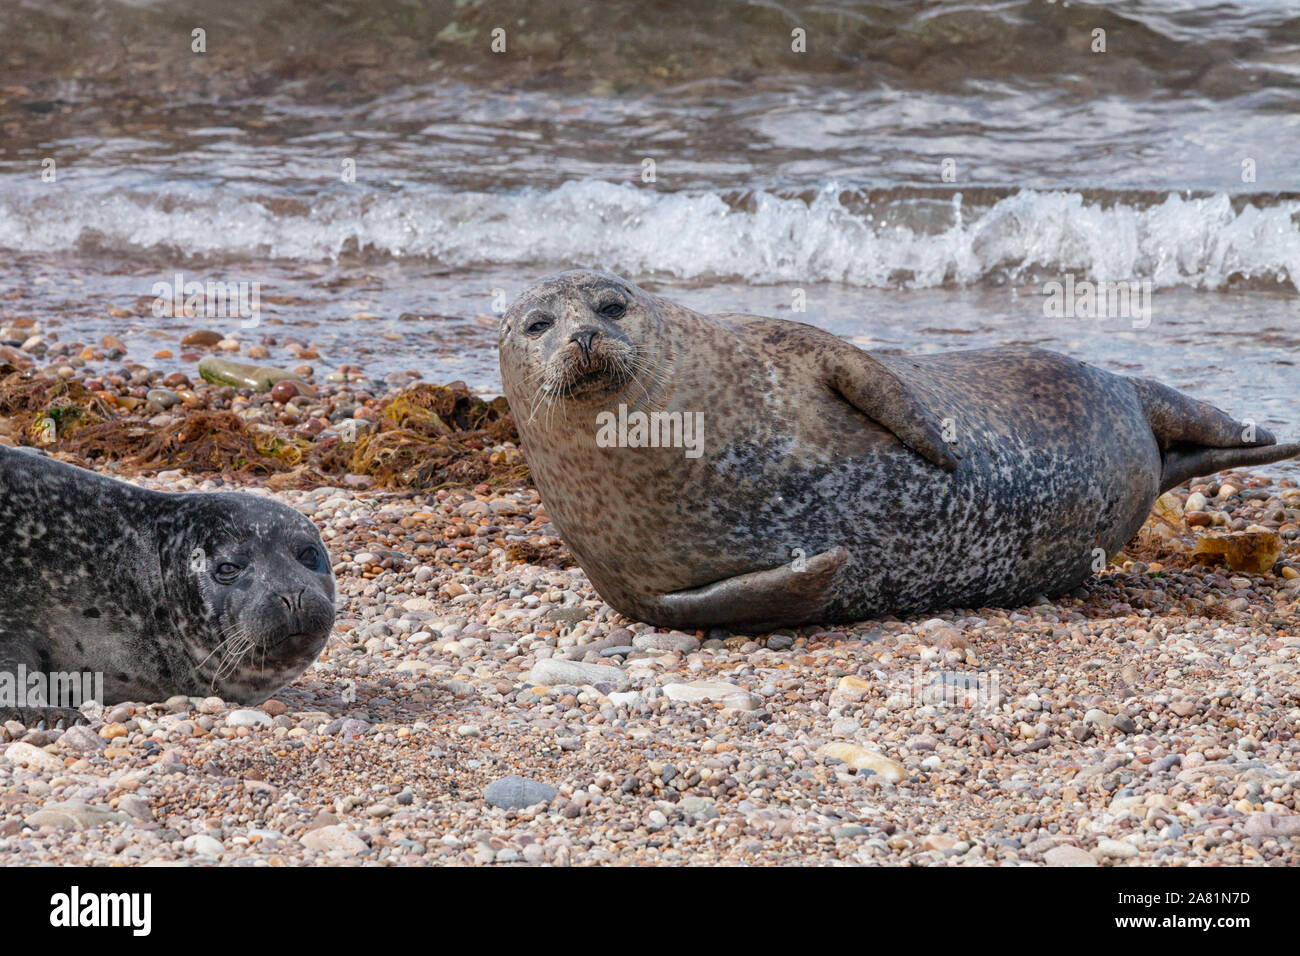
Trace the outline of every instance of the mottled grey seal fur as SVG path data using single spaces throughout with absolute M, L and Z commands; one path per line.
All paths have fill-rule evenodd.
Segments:
M 214 696 L 246 703 L 259 703 L 307 668 L 322 650 L 332 628 L 335 611 L 333 573 L 321 536 L 310 520 L 285 504 L 244 493 L 166 493 L 147 490 L 51 459 L 0 447 L 0 673 L 102 672 L 105 702 L 161 700 L 173 695 Z
M 569 272 L 548 278 L 525 292 L 505 313 L 500 330 L 501 373 L 532 475 L 555 525 L 602 597 L 626 616 L 675 628 L 720 625 L 755 628 L 814 621 L 831 622 L 950 606 L 1014 605 L 1075 587 L 1135 535 L 1159 493 L 1192 476 L 1300 455 L 1300 444 L 1278 446 L 1271 435 L 1150 380 L 1115 375 L 1046 350 L 1016 347 L 910 357 L 870 355 L 824 331 L 786 320 L 731 314 L 702 316 L 605 273 Z M 597 443 L 599 413 L 626 411 L 703 413 L 702 455 L 689 458 L 680 447 L 603 447 Z

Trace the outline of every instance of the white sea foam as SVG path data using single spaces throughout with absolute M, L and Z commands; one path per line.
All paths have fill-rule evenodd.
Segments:
M 28 251 L 91 249 L 237 258 L 254 257 L 318 261 L 357 251 L 395 257 L 423 257 L 454 267 L 510 264 L 603 267 L 633 274 L 665 274 L 680 278 L 739 278 L 760 284 L 829 281 L 872 287 L 929 287 L 1056 271 L 1097 280 L 1148 279 L 1156 286 L 1221 287 L 1234 277 L 1300 284 L 1300 201 L 1263 199 L 1236 209 L 1226 194 L 1193 199 L 1171 194 L 1162 201 L 1086 196 L 1080 192 L 1023 190 L 979 207 L 956 198 L 936 216 L 938 200 L 892 195 L 877 201 L 832 183 L 810 199 L 759 192 L 739 196 L 697 191 L 676 193 L 600 181 L 570 182 L 552 190 L 447 194 L 422 187 L 389 192 L 348 190 L 307 198 L 289 211 L 251 197 L 166 186 L 153 193 L 109 188 L 97 196 L 25 187 L 0 188 L 0 247 Z

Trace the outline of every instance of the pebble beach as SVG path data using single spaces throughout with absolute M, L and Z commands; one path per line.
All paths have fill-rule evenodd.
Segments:
M 1138 539 L 1093 581 L 1069 595 L 1017 609 L 962 609 L 912 618 L 750 635 L 665 631 L 625 619 L 604 604 L 569 556 L 527 478 L 407 489 L 352 473 L 312 483 L 306 470 L 194 472 L 105 459 L 96 466 L 157 490 L 241 490 L 277 497 L 315 520 L 332 554 L 341 604 L 332 640 L 308 673 L 258 707 L 199 697 L 114 705 L 70 729 L 0 725 L 0 862 L 117 865 L 594 865 L 1295 865 L 1300 862 L 1299 702 L 1300 490 L 1293 479 L 1226 473 L 1165 495 Z M 340 419 L 380 425 L 401 390 L 356 372 L 290 397 L 197 381 L 174 384 L 203 411 L 234 409 L 241 421 L 289 438 L 304 427 L 327 445 Z M 103 374 L 65 362 L 109 348 L 76 344 L 35 367 L 9 375 L 57 377 L 63 367 L 117 401 L 134 427 L 176 429 L 183 415 L 154 409 L 162 373 Z M 1269 542 L 1251 572 L 1195 559 L 1203 535 Z M 513 441 L 483 443 L 478 455 L 495 462 L 518 460 Z

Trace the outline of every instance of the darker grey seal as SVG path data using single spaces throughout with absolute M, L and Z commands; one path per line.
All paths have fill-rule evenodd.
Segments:
M 815 621 L 834 622 L 953 606 L 1014 605 L 1077 587 L 1136 534 L 1159 493 L 1193 476 L 1300 455 L 1300 444 L 1275 445 L 1273 436 L 1151 380 L 1116 375 L 1046 350 L 1017 347 L 909 357 L 868 354 L 824 331 L 796 322 L 745 315 L 700 315 L 606 273 L 569 272 L 548 278 L 524 292 L 501 319 L 499 349 L 503 383 L 537 487 L 556 526 L 603 599 L 629 617 L 665 626 L 762 628 Z
M 335 612 L 333 572 L 319 532 L 309 519 L 282 503 L 245 493 L 166 493 L 147 490 L 45 457 L 0 447 L 0 681 L 17 675 L 102 673 L 104 702 L 161 700 L 173 695 L 214 696 L 245 703 L 260 703 L 307 668 L 317 658 L 331 631 Z

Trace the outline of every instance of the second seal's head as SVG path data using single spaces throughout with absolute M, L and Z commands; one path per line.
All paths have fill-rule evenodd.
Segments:
M 171 566 L 178 579 L 177 600 L 190 602 L 189 617 L 205 620 L 209 626 L 180 634 L 195 665 L 195 677 L 220 697 L 256 704 L 303 672 L 319 656 L 331 632 L 335 616 L 334 576 L 321 534 L 307 517 L 279 502 L 246 494 L 215 493 L 183 496 L 177 513 L 176 542 L 189 556 L 188 567 Z
M 659 325 L 655 299 L 620 277 L 604 272 L 572 271 L 553 275 L 527 289 L 510 307 L 501 320 L 499 347 L 503 382 L 508 399 L 536 409 L 562 403 L 585 408 L 606 404 L 624 394 L 633 383 L 655 367 L 655 332 Z

